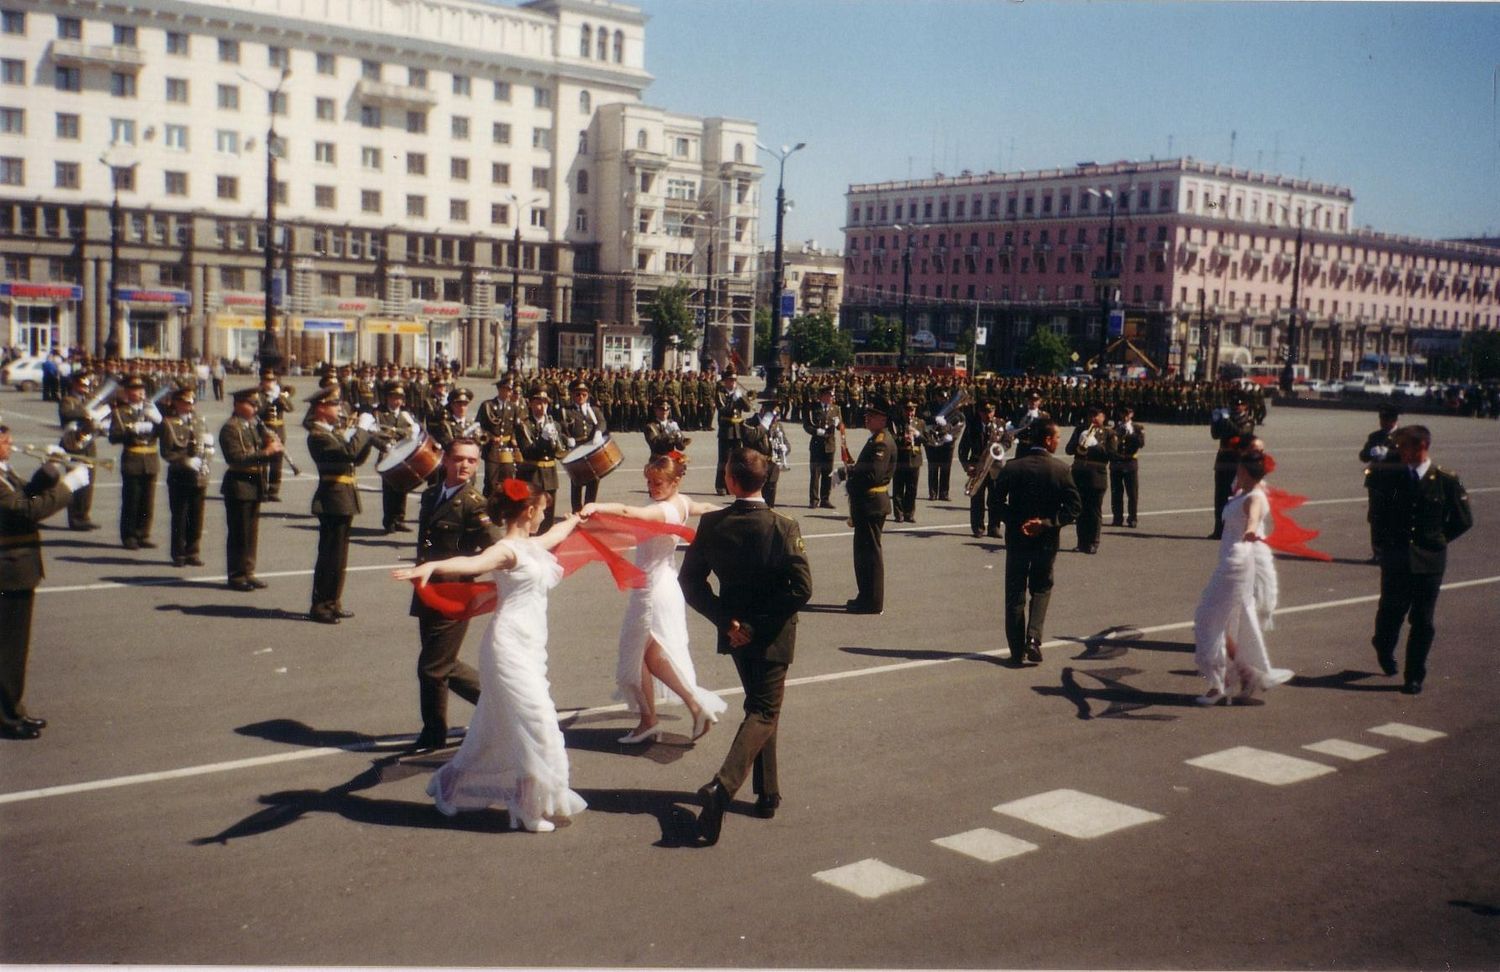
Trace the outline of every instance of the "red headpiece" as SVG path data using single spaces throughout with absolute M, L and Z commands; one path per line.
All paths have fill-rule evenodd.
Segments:
M 520 502 L 529 499 L 531 494 L 530 486 L 525 481 L 515 478 L 506 478 L 501 485 L 506 496 L 513 501 Z

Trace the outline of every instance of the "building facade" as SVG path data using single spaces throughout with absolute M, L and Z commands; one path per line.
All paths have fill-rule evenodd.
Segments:
M 784 291 L 794 294 L 796 315 L 827 313 L 838 325 L 843 297 L 845 259 L 837 252 L 820 248 L 813 240 L 783 246 Z M 762 306 L 775 306 L 779 303 L 772 300 L 774 256 L 774 249 L 763 249 L 760 255 L 761 274 L 759 278 L 757 305 Z
M 123 355 L 222 355 L 248 363 L 258 351 L 269 296 L 284 351 L 303 361 L 391 360 L 424 363 L 439 355 L 484 367 L 506 359 L 509 305 L 515 297 L 523 361 L 549 363 L 559 355 L 563 330 L 596 323 L 602 263 L 618 246 L 601 246 L 596 187 L 611 180 L 597 154 L 596 116 L 608 105 L 637 105 L 651 78 L 645 69 L 645 18 L 636 7 L 607 0 L 536 0 L 513 7 L 475 0 L 259 0 L 171 0 L 123 7 L 98 0 L 0 0 L 3 81 L 0 90 L 0 339 L 33 350 L 79 345 L 96 352 L 116 343 Z
M 845 325 L 859 336 L 876 316 L 900 318 L 904 297 L 912 315 L 911 332 L 930 331 L 943 349 L 958 347 L 967 332 L 983 336 L 978 358 L 993 368 L 1016 368 L 1020 349 L 1035 330 L 1047 327 L 1068 337 L 1083 363 L 1105 351 L 1111 363 L 1146 363 L 1163 372 L 1213 375 L 1222 365 L 1284 362 L 1297 265 L 1297 360 L 1308 365 L 1311 377 L 1337 377 L 1362 367 L 1376 367 L 1404 377 L 1422 373 L 1429 353 L 1441 353 L 1465 331 L 1500 326 L 1500 251 L 1470 243 L 1414 239 L 1356 228 L 1350 189 L 1184 159 L 1079 165 L 1069 169 L 976 175 L 851 186 L 847 193 Z

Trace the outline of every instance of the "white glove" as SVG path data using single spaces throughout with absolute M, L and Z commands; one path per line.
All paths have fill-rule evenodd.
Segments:
M 363 431 L 371 431 L 376 428 L 378 423 L 373 413 L 369 412 L 362 412 L 359 417 L 356 424 L 357 429 Z
M 196 473 L 201 473 L 203 468 L 203 459 L 199 457 L 195 456 L 194 457 L 190 457 L 187 464 L 190 469 Z
M 602 443 L 604 438 L 604 433 L 601 431 L 596 431 L 593 437 L 593 443 L 596 444 Z
M 268 398 L 273 400 L 280 397 L 281 389 L 278 383 L 273 383 L 268 393 Z
M 953 442 L 953 436 L 950 432 L 950 434 L 946 434 L 941 438 L 942 443 L 947 444 Z
M 820 427 L 816 429 L 816 435 L 820 437 L 825 436 L 828 431 L 825 427 Z
M 96 425 L 103 425 L 110 419 L 110 410 L 108 406 L 102 404 L 89 411 L 89 416 Z
M 343 430 L 343 438 L 345 442 L 350 442 L 360 429 L 354 427 L 350 427 Z
M 1124 430 L 1127 435 L 1133 434 L 1133 422 L 1127 422 L 1124 426 Z
M 206 458 L 212 458 L 216 453 L 215 446 L 210 442 L 205 442 L 203 445 L 203 456 Z
M 135 433 L 139 435 L 149 435 L 152 431 L 154 427 L 154 423 L 150 421 L 144 420 L 134 423 L 132 428 Z
M 569 436 L 566 440 L 566 444 L 569 449 L 576 447 L 576 441 L 573 437 Z
M 945 427 L 949 424 L 945 416 L 939 416 L 935 418 L 935 424 L 940 427 Z
M 47 447 L 46 452 L 47 457 L 66 460 L 68 457 L 68 453 L 58 445 L 54 444 Z
M 72 492 L 76 492 L 87 486 L 90 480 L 90 471 L 88 467 L 82 465 L 78 465 L 64 474 L 61 481 Z
M 162 422 L 162 415 L 155 405 L 148 403 L 144 413 L 147 419 L 154 424 L 158 424 Z
M 1373 447 L 1369 450 L 1370 454 L 1373 459 L 1382 459 L 1387 455 L 1388 451 L 1386 447 L 1377 445 Z
M 204 433 L 200 438 L 200 442 L 204 450 L 211 454 L 215 446 L 216 441 L 214 436 L 210 433 Z

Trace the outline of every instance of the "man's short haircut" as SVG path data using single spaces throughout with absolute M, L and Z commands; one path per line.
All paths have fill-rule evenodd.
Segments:
M 1398 445 L 1409 442 L 1420 445 L 1424 449 L 1430 449 L 1432 438 L 1430 430 L 1425 425 L 1408 425 L 1397 429 L 1393 434 L 1393 439 Z
M 455 436 L 448 444 L 445 448 L 445 453 L 452 453 L 456 446 L 467 445 L 473 446 L 477 449 L 480 449 L 480 445 L 476 439 L 470 436 Z
M 726 462 L 726 475 L 730 476 L 744 490 L 750 493 L 758 492 L 764 485 L 767 478 L 768 469 L 766 457 L 762 453 L 750 448 L 742 446 L 734 449 L 730 454 Z

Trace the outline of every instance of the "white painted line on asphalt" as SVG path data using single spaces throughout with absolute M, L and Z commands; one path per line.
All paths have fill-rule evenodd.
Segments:
M 822 882 L 866 899 L 874 899 L 926 883 L 926 878 L 893 867 L 876 859 L 871 858 L 840 867 L 814 873 L 813 877 Z
M 1320 763 L 1245 746 L 1240 746 L 1188 760 L 1187 764 L 1267 784 L 1279 786 L 1292 784 L 1336 772 L 1334 768 Z
M 1371 728 L 1369 732 L 1393 738 L 1419 743 L 1423 743 L 1446 737 L 1447 734 L 1440 731 L 1427 729 L 1403 723 L 1392 722 Z
M 1071 789 L 1057 789 L 995 806 L 994 811 L 1079 839 L 1092 839 L 1126 828 L 1162 819 L 1163 815 Z
M 932 843 L 986 863 L 993 863 L 1039 849 L 1036 844 L 987 828 L 980 828 L 962 833 L 934 839 Z
M 1383 754 L 1387 751 L 1385 750 L 1336 738 L 1332 738 L 1315 743 L 1305 745 L 1301 748 L 1317 753 L 1354 761 L 1362 760 Z
M 150 773 L 0 794 L 0 804 L 25 801 L 45 797 L 71 794 L 138 784 L 171 780 L 307 759 L 349 751 L 342 748 L 321 747 L 317 748 Z

